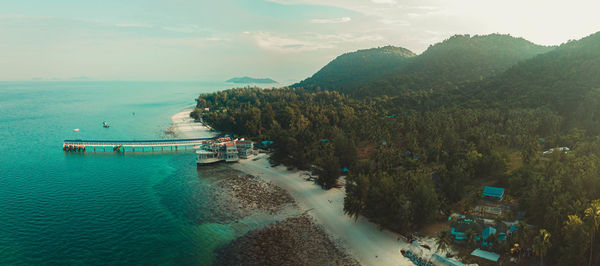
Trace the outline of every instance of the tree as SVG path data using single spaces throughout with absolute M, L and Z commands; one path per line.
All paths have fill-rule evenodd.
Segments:
M 495 234 L 490 234 L 485 241 L 488 243 L 488 246 L 491 246 L 490 249 L 497 249 L 498 239 L 498 235 L 494 233 Z
M 600 225 L 600 200 L 596 199 L 590 203 L 590 205 L 585 211 L 585 215 L 587 219 L 591 229 L 590 232 L 590 255 L 588 265 L 591 265 L 592 261 L 593 248 L 593 244 L 595 236 L 595 234 L 597 230 Z
M 443 230 L 439 232 L 438 233 L 435 240 L 437 246 L 436 251 L 441 251 L 445 253 L 449 250 L 450 250 L 451 244 L 451 235 L 448 230 Z
M 321 157 L 318 167 L 315 172 L 316 172 L 318 176 L 315 182 L 320 185 L 324 188 L 329 189 L 336 185 L 337 180 L 341 173 L 341 167 L 339 161 L 336 157 L 331 154 L 326 154 L 322 159 Z
M 344 213 L 353 218 L 356 222 L 364 207 L 364 201 L 366 197 L 368 185 L 368 176 L 363 175 L 361 172 L 356 175 L 352 174 L 347 177 L 346 184 L 346 194 L 344 200 Z
M 476 233 L 471 229 L 467 229 L 465 232 L 465 237 L 466 235 L 467 242 L 471 247 L 475 247 L 477 243 L 476 237 L 477 237 Z
M 566 221 L 562 231 L 564 236 L 563 245 L 561 245 L 561 253 L 560 258 L 561 264 L 566 265 L 583 265 L 585 260 L 585 254 L 587 247 L 588 232 L 586 231 L 586 227 L 580 217 L 576 215 L 569 215 L 567 221 Z
M 544 265 L 543 258 L 547 253 L 548 249 L 552 246 L 551 245 L 550 239 L 551 235 L 546 229 L 540 229 L 539 234 L 534 238 L 533 243 L 533 247 L 534 251 L 541 259 L 541 264 Z

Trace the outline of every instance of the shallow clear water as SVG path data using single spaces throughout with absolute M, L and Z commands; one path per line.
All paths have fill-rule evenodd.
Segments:
M 210 175 L 197 170 L 192 153 L 132 153 L 123 155 L 110 152 L 104 153 L 69 154 L 62 151 L 62 139 L 145 139 L 164 138 L 164 131 L 170 124 L 170 116 L 193 104 L 197 94 L 229 88 L 230 84 L 218 83 L 80 82 L 0 82 L 0 264 L 193 264 L 197 265 L 210 264 L 214 259 L 212 253 L 213 249 L 247 230 L 216 222 L 211 217 L 217 210 L 212 207 L 208 190 Z M 108 129 L 102 128 L 102 121 L 108 121 L 112 126 Z M 72 132 L 73 128 L 80 128 L 80 132 Z

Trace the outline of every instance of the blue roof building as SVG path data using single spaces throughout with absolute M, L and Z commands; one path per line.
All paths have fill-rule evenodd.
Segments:
M 500 257 L 500 255 L 496 253 L 492 252 L 485 251 L 480 249 L 475 249 L 471 254 L 471 255 L 486 259 L 495 262 L 497 262 Z
M 500 241 L 504 241 L 506 238 L 506 234 L 503 232 L 497 233 L 497 232 L 496 228 L 492 227 L 487 227 L 483 230 L 482 234 L 483 236 L 483 240 L 481 244 L 483 246 L 493 245 L 491 244 L 493 243 L 487 242 L 487 238 L 491 235 L 496 234 L 498 234 L 498 236 L 497 240 Z
M 502 200 L 504 197 L 504 188 L 494 187 L 489 186 L 485 186 L 483 190 L 483 194 L 484 198 L 495 200 Z
M 483 224 L 483 220 L 477 218 L 473 218 L 469 217 L 470 218 L 463 218 L 451 223 L 451 230 L 450 232 L 453 237 L 455 241 L 462 241 L 467 240 L 466 231 L 471 230 L 475 233 L 475 238 L 478 242 L 480 239 L 480 234 L 484 226 Z
M 265 141 L 262 141 L 256 144 L 256 145 L 258 148 L 267 149 L 274 145 L 274 141 L 267 140 L 263 140 Z

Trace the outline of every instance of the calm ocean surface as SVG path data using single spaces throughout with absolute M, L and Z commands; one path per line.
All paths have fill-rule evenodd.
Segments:
M 0 264 L 74 264 L 78 265 L 103 264 L 152 264 L 203 265 L 213 263 L 212 249 L 244 233 L 226 224 L 215 223 L 211 216 L 217 211 L 211 206 L 207 189 L 210 177 L 196 169 L 193 153 L 160 154 L 154 153 L 120 155 L 110 152 L 105 153 L 67 154 L 62 151 L 62 139 L 146 139 L 165 138 L 163 131 L 170 125 L 170 117 L 182 109 L 194 105 L 197 94 L 231 88 L 230 83 L 87 82 L 0 82 Z M 102 127 L 102 121 L 108 121 L 111 126 L 108 130 Z M 80 132 L 72 132 L 73 128 L 80 128 Z

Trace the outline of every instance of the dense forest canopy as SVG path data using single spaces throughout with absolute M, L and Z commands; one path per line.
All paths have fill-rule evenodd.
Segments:
M 600 32 L 578 41 L 572 41 L 555 48 L 541 47 L 524 40 L 504 35 L 476 36 L 456 36 L 429 49 L 423 54 L 408 60 L 397 75 L 382 77 L 361 87 L 354 87 L 346 84 L 330 85 L 336 79 L 314 78 L 307 87 L 273 89 L 243 88 L 202 95 L 192 116 L 203 119 L 218 129 L 258 140 L 271 140 L 275 142 L 271 158 L 290 167 L 311 170 L 318 175 L 317 182 L 325 188 L 333 187 L 341 174 L 346 175 L 346 194 L 344 209 L 349 216 L 364 215 L 381 226 L 400 232 L 409 232 L 442 218 L 451 213 L 464 211 L 461 206 L 485 184 L 505 187 L 535 230 L 524 231 L 514 240 L 526 247 L 539 248 L 537 230 L 551 234 L 545 260 L 555 264 L 571 264 L 600 263 L 600 242 L 596 236 L 600 220 L 600 177 L 600 118 L 598 113 L 600 100 Z M 555 147 L 571 147 L 572 153 L 556 151 L 548 156 L 542 156 L 542 152 Z M 497 253 L 507 249 L 507 245 L 496 248 Z M 343 68 L 354 69 L 351 61 Z M 363 74 L 375 70 L 360 70 Z M 364 93 L 363 89 L 378 94 Z
M 416 55 L 412 52 L 404 48 L 391 46 L 367 49 L 341 55 L 329 63 L 311 77 L 291 86 L 309 89 L 320 88 L 330 90 L 347 91 L 366 84 L 381 77 L 386 73 L 406 64 Z

